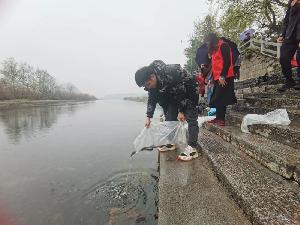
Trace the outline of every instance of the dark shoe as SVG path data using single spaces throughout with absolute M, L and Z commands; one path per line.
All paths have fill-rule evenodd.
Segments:
M 294 80 L 286 80 L 285 84 L 281 87 L 276 90 L 279 92 L 284 92 L 289 89 L 293 88 L 296 84 Z

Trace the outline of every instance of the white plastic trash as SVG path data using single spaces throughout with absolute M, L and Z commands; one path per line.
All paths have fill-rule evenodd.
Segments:
M 250 125 L 259 124 L 281 125 L 288 125 L 292 122 L 290 120 L 286 109 L 278 109 L 276 110 L 275 110 L 263 115 L 253 114 L 248 114 L 245 116 L 244 117 L 242 122 L 241 127 L 242 132 L 246 133 L 250 133 L 248 129 L 249 124 Z

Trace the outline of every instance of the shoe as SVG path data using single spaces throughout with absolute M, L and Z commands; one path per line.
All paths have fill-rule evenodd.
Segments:
M 285 84 L 281 87 L 276 90 L 279 92 L 284 92 L 289 89 L 294 87 L 296 84 L 294 80 L 292 79 L 290 80 L 286 80 Z
M 218 120 L 216 124 L 216 125 L 224 127 L 225 125 L 225 121 L 223 120 Z
M 214 119 L 207 122 L 210 124 L 216 124 L 218 121 L 218 119 Z
M 199 155 L 196 149 L 188 145 L 185 149 L 184 152 L 181 153 L 177 158 L 178 160 L 185 161 L 191 161 L 191 160 L 196 158 L 200 156 Z
M 164 145 L 160 147 L 158 147 L 158 151 L 163 152 L 170 151 L 174 151 L 176 149 L 176 145 L 174 144 L 166 144 L 168 145 Z

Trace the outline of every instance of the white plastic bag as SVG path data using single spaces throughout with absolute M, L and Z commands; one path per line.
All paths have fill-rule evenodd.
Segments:
M 132 154 L 135 154 L 142 150 L 143 148 L 147 147 L 163 145 L 170 144 L 174 144 L 182 146 L 186 146 L 187 144 L 187 130 L 185 127 L 185 123 L 176 121 L 165 121 L 167 122 L 162 122 L 157 124 L 153 123 L 151 124 L 149 128 L 144 128 L 137 138 L 134 141 L 134 147 L 136 151 Z
M 241 127 L 242 132 L 246 133 L 250 133 L 248 129 L 248 125 L 261 124 L 281 125 L 288 125 L 292 122 L 290 120 L 286 109 L 279 109 L 275 110 L 263 115 L 253 114 L 248 114 L 245 116 L 244 117 L 242 122 Z

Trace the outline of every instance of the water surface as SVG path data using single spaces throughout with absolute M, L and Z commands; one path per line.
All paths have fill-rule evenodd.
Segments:
M 2 214 L 21 225 L 65 225 L 140 224 L 156 224 L 157 211 L 157 152 L 147 152 L 136 155 L 133 160 L 128 157 L 134 149 L 132 143 L 143 127 L 145 108 L 145 104 L 118 100 L 100 101 L 90 103 L 54 105 L 0 111 L 0 219 Z

